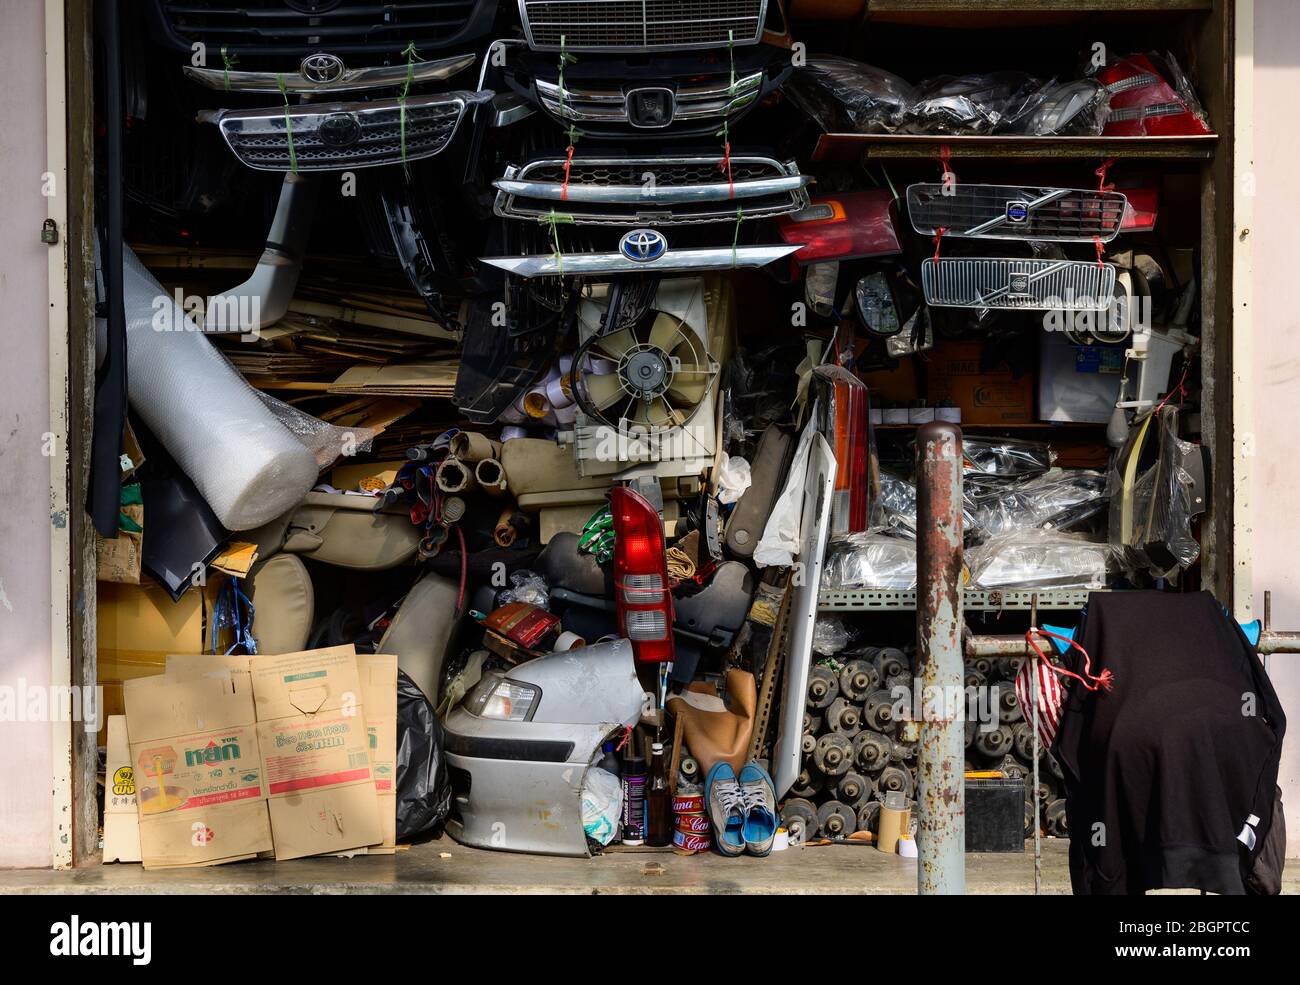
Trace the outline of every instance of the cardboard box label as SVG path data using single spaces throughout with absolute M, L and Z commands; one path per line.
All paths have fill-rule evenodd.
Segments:
M 267 729 L 264 736 L 268 784 L 271 795 L 370 779 L 371 775 L 368 752 L 349 747 L 349 734 L 356 724 L 353 719 L 335 718 L 298 726 L 285 731 Z M 340 769 L 339 752 L 344 754 L 344 768 Z
M 133 761 L 141 813 L 148 815 L 174 810 L 180 811 L 262 797 L 261 772 L 253 726 L 245 726 L 181 736 L 159 745 L 145 745 L 135 753 Z

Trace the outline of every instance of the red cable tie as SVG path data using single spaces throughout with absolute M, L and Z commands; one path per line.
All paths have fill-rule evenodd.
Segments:
M 570 178 L 571 167 L 575 151 L 575 146 L 571 143 L 568 147 L 566 157 L 564 164 L 564 179 L 562 184 L 561 197 L 561 201 L 567 201 L 567 197 Z
M 1032 629 L 1025 634 L 1026 641 L 1047 668 L 1061 676 L 1067 676 L 1080 681 L 1084 687 L 1091 691 L 1103 690 L 1108 691 L 1112 690 L 1115 678 L 1109 669 L 1103 669 L 1100 675 L 1091 675 L 1090 658 L 1086 650 L 1071 638 L 1043 629 Z M 1071 648 L 1076 649 L 1083 655 L 1083 675 L 1055 665 L 1039 648 L 1035 638 L 1040 635 L 1067 643 Z
M 952 175 L 955 184 L 956 175 L 951 168 L 950 162 L 951 154 L 949 145 L 945 144 L 940 144 L 939 153 L 939 160 L 941 167 L 941 180 L 946 184 L 948 179 L 948 175 Z
M 1114 184 L 1106 185 L 1106 178 L 1109 169 L 1115 162 L 1115 158 L 1110 158 L 1103 161 L 1100 167 L 1095 172 L 1099 180 L 1098 187 L 1098 192 L 1107 192 L 1114 190 Z
M 1103 241 L 1101 240 L 1100 236 L 1094 235 L 1094 240 L 1097 257 L 1097 262 L 1099 267 L 1104 267 L 1103 257 L 1104 253 Z
M 937 227 L 935 234 L 935 251 L 933 257 L 934 262 L 938 262 L 940 258 L 940 248 L 942 236 L 946 233 L 946 227 Z
M 734 184 L 732 175 L 731 156 L 731 146 L 729 140 L 724 142 L 724 156 L 718 165 L 719 169 L 726 172 L 729 188 L 729 198 L 734 200 Z

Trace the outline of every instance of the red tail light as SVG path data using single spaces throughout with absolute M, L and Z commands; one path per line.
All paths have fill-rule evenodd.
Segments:
M 1151 186 L 1121 189 L 1126 196 L 1127 202 L 1120 229 L 1121 233 L 1142 232 L 1151 231 L 1155 226 L 1158 214 L 1159 200 L 1158 188 Z
M 868 526 L 869 498 L 869 417 L 868 394 L 865 385 L 846 369 L 836 366 L 822 366 L 815 370 L 813 380 L 814 392 L 822 408 L 822 431 L 835 452 L 837 467 L 831 514 L 831 534 L 836 535 L 866 531 Z
M 675 654 L 672 632 L 674 618 L 673 603 L 668 578 L 662 521 L 659 514 L 645 498 L 627 486 L 615 486 L 611 493 L 611 508 L 615 530 L 614 585 L 618 627 L 621 635 L 631 641 L 635 657 L 639 662 L 660 663 L 673 661 Z
M 872 189 L 813 198 L 809 206 L 799 212 L 777 218 L 778 231 L 784 243 L 804 245 L 793 257 L 800 266 L 822 261 L 841 260 L 896 254 L 901 252 L 901 244 L 892 217 L 893 197 L 887 189 Z

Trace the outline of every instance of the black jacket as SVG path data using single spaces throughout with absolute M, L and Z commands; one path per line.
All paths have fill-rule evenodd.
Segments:
M 1114 677 L 1113 690 L 1092 692 L 1072 680 L 1054 750 L 1065 776 L 1073 890 L 1080 894 L 1140 893 L 1155 888 L 1198 888 L 1220 894 L 1246 893 L 1245 879 L 1273 821 L 1275 786 L 1285 726 L 1283 711 L 1255 650 L 1210 593 L 1125 592 L 1091 594 L 1080 642 L 1091 658 L 1093 675 L 1108 669 Z M 1254 816 L 1254 850 L 1237 839 Z

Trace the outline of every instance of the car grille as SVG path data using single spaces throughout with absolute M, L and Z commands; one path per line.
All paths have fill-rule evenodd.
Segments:
M 388 0 L 382 3 L 355 0 L 154 0 L 166 40 L 174 47 L 190 51 L 193 44 L 202 42 L 208 50 L 208 65 L 221 66 L 220 50 L 224 48 L 228 56 L 278 55 L 299 57 L 322 50 L 336 55 L 359 54 L 398 55 L 411 43 L 422 53 L 477 36 L 489 28 L 497 5 L 491 0 Z
M 1123 194 L 1088 190 L 958 183 L 948 188 L 940 184 L 914 184 L 907 189 L 908 209 L 913 227 L 919 233 L 932 236 L 941 227 L 948 236 L 1065 242 L 1091 242 L 1098 238 L 1105 242 L 1114 238 L 1120 230 L 1127 201 Z
M 1114 293 L 1116 270 L 1113 265 L 1087 261 L 986 258 L 931 258 L 923 261 L 921 271 L 925 300 L 930 306 L 1003 309 L 1046 310 L 1097 310 L 1109 305 Z
M 656 88 L 652 86 L 634 85 L 623 87 L 615 85 L 607 88 L 561 88 L 558 84 L 538 79 L 534 82 L 542 105 L 549 114 L 565 123 L 618 125 L 629 127 L 638 125 L 629 117 L 628 93 L 637 89 Z M 754 103 L 762 91 L 763 74 L 759 72 L 736 79 L 734 90 L 725 79 L 703 84 L 682 84 L 660 87 L 672 90 L 672 109 L 670 123 L 717 121 L 733 116 Z
M 212 117 L 232 151 L 248 167 L 261 170 L 288 171 L 295 165 L 299 171 L 331 170 L 400 163 L 403 159 L 401 113 L 397 99 L 378 102 L 294 107 L 289 112 L 292 128 L 292 157 L 284 110 L 222 111 Z M 405 160 L 416 160 L 436 155 L 449 146 L 471 95 L 461 94 L 412 98 L 406 101 Z
M 758 43 L 768 0 L 520 0 L 521 15 L 529 44 L 533 49 L 558 50 L 563 42 L 565 50 L 646 50 L 703 48 L 717 45 Z
M 569 169 L 567 192 L 563 159 L 538 160 L 510 170 L 498 184 L 497 214 L 510 218 L 536 220 L 555 212 L 570 216 L 577 224 L 666 225 L 736 221 L 738 210 L 746 221 L 796 212 L 807 205 L 806 179 L 800 176 L 796 166 L 761 157 L 732 157 L 730 184 L 717 158 L 671 159 L 649 157 L 626 159 L 576 159 Z M 531 191 L 515 190 L 513 182 L 534 184 Z

